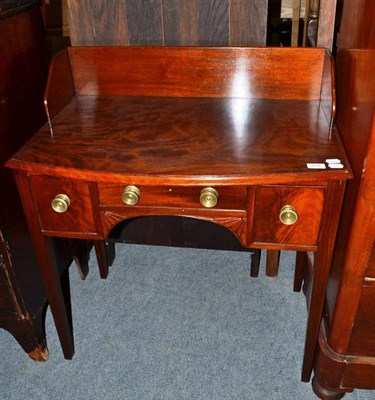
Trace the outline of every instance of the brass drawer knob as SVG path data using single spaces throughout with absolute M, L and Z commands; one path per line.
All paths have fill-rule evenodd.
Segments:
M 126 186 L 122 194 L 122 201 L 127 205 L 131 205 L 129 206 L 136 205 L 139 201 L 141 193 L 139 189 L 136 186 L 132 185 L 128 185 L 130 186 Z
M 51 205 L 53 210 L 58 213 L 63 213 L 67 211 L 70 205 L 70 200 L 68 196 L 64 194 L 59 194 L 55 196 L 56 197 L 52 200 Z
M 211 187 L 207 187 L 207 188 L 202 189 L 200 193 L 200 201 L 201 205 L 207 208 L 211 208 L 217 205 L 218 199 L 219 196 L 218 191 Z
M 296 223 L 298 219 L 299 218 L 296 210 L 293 206 L 289 205 L 286 205 L 281 208 L 279 215 L 279 218 L 282 223 L 286 225 L 292 225 Z

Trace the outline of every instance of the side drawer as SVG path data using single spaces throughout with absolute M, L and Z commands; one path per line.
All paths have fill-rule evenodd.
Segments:
M 322 214 L 323 209 L 325 188 L 293 186 L 260 186 L 256 188 L 254 212 L 254 242 L 262 243 L 283 244 L 313 246 L 317 245 Z M 280 220 L 280 212 L 284 206 L 292 206 L 299 217 L 296 222 L 288 226 Z
M 39 217 L 42 230 L 63 232 L 82 233 L 92 233 L 96 231 L 88 183 L 80 181 L 60 178 L 41 176 L 31 176 L 31 183 L 33 194 L 38 212 Z M 65 212 L 56 212 L 52 207 L 51 203 L 58 194 L 63 194 L 69 197 L 70 204 Z
M 194 186 L 190 187 L 178 186 L 148 186 L 136 185 L 140 191 L 140 197 L 137 206 L 156 207 L 200 208 L 204 208 L 200 202 L 200 195 L 201 191 L 205 187 Z M 212 186 L 219 193 L 218 201 L 214 209 L 242 210 L 246 210 L 246 186 Z M 123 185 L 107 183 L 98 183 L 100 205 L 109 206 L 126 206 L 121 198 L 124 188 L 128 185 Z

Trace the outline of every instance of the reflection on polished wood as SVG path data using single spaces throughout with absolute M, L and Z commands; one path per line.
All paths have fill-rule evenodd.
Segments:
M 298 180 L 307 180 L 328 174 L 336 178 L 348 177 L 347 169 L 323 171 L 309 170 L 306 163 L 324 163 L 326 159 L 335 158 L 345 161 L 345 155 L 335 135 L 330 136 L 328 124 L 317 100 L 306 101 L 300 100 L 201 98 L 102 96 L 77 96 L 53 120 L 53 138 L 46 125 L 18 154 L 23 159 L 20 168 L 32 171 L 34 162 L 38 164 L 37 170 L 49 174 L 57 165 L 62 175 L 70 176 L 75 169 L 80 177 L 94 178 L 98 181 L 108 181 L 103 172 L 112 174 L 111 180 L 125 180 L 146 183 L 150 181 L 161 184 L 185 181 L 191 183 L 203 183 L 207 181 L 223 183 L 223 176 L 226 184 L 261 182 L 266 174 L 269 182 L 280 183 L 286 180 L 285 174 L 298 174 Z M 50 148 L 48 153 L 43 149 Z

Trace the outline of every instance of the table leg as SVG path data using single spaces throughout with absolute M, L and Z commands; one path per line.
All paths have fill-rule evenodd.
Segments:
M 99 270 L 100 276 L 102 279 L 106 279 L 108 275 L 108 268 L 109 266 L 105 241 L 101 240 L 94 240 L 94 244 Z
M 308 264 L 307 257 L 307 252 L 297 251 L 296 254 L 296 261 L 294 279 L 294 286 L 293 288 L 294 292 L 299 292 L 301 291 L 304 275 Z
M 279 268 L 280 252 L 279 250 L 267 250 L 266 267 L 266 276 L 271 277 L 277 277 Z
M 33 243 L 37 260 L 47 297 L 55 323 L 57 331 L 65 358 L 72 359 L 74 352 L 74 347 L 72 329 L 70 318 L 69 301 L 66 304 L 58 266 L 53 247 L 52 239 L 43 236 L 40 228 L 37 211 L 34 204 L 34 200 L 31 191 L 27 174 L 20 171 L 15 171 L 15 176 L 18 188 L 21 198 L 29 230 Z
M 34 246 L 46 293 L 48 302 L 50 306 L 64 355 L 65 359 L 72 359 L 74 352 L 73 334 L 72 331 L 70 304 L 70 298 L 65 298 L 64 294 L 64 290 L 56 261 L 52 242 L 52 238 L 45 238 L 40 235 L 37 237 L 31 234 L 33 240 Z M 67 280 L 66 275 L 68 271 L 63 272 L 65 284 Z M 67 290 L 67 296 L 71 295 Z
M 327 188 L 326 199 L 322 217 L 320 237 L 319 238 L 319 245 L 315 257 L 310 302 L 308 299 L 308 317 L 306 335 L 304 356 L 301 379 L 305 382 L 309 382 L 313 366 L 316 348 L 325 299 L 326 289 L 328 279 L 331 266 L 338 224 L 341 211 L 341 206 L 345 188 L 345 182 L 341 181 L 336 181 L 329 184 Z
M 74 239 L 70 239 L 71 247 L 71 252 L 76 265 L 80 276 L 82 280 L 85 280 L 88 274 L 89 270 L 89 264 L 90 252 L 92 248 L 92 243 L 90 240 Z
M 257 249 L 253 249 L 251 255 L 250 278 L 251 277 L 258 277 L 259 275 L 260 260 L 261 254 L 261 250 Z

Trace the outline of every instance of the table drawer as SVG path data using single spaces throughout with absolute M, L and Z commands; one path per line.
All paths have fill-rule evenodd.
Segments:
M 292 186 L 283 187 L 279 186 L 260 186 L 256 188 L 254 215 L 254 241 L 261 243 L 290 244 L 312 246 L 317 245 L 324 201 L 324 188 Z M 284 206 L 292 206 L 287 208 Z M 284 222 L 280 221 L 284 218 Z
M 31 182 L 32 190 L 39 216 L 41 228 L 48 231 L 93 233 L 96 229 L 94 220 L 89 188 L 88 184 L 85 182 L 60 178 L 55 178 L 43 176 L 31 176 Z M 52 202 L 60 193 L 68 197 L 70 203 L 65 212 L 56 212 L 52 207 Z
M 158 207 L 198 208 L 204 208 L 200 202 L 201 191 L 206 187 L 194 186 L 189 187 L 177 186 L 144 186 L 140 185 L 136 187 L 140 190 L 139 202 L 135 206 Z M 212 209 L 246 210 L 246 195 L 247 191 L 245 186 L 228 186 L 218 187 L 212 186 L 218 192 L 218 202 Z M 109 206 L 123 206 L 125 205 L 122 199 L 122 195 L 127 185 L 122 185 L 106 183 L 98 183 L 100 205 Z

